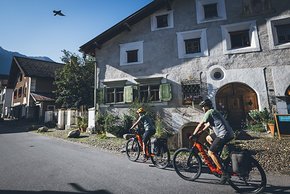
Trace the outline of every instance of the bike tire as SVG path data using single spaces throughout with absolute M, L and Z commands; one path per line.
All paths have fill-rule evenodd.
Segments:
M 167 167 L 170 162 L 170 153 L 168 149 L 161 148 L 160 151 L 160 153 L 156 154 L 154 154 L 154 155 L 150 157 L 153 164 L 158 168 L 163 169 Z
M 191 150 L 187 148 L 180 148 L 174 153 L 173 158 L 173 165 L 176 173 L 183 179 L 189 181 L 193 181 L 197 179 L 201 175 L 202 167 L 202 163 L 201 159 L 198 155 Z
M 137 140 L 138 139 L 132 138 L 128 140 L 126 144 L 126 154 L 129 160 L 132 161 L 137 161 L 140 155 L 140 146 Z
M 265 189 L 267 182 L 267 180 L 265 172 L 257 160 L 252 157 L 250 157 L 251 167 L 251 169 L 247 175 L 239 176 L 240 175 L 231 176 L 231 177 L 228 181 L 228 182 L 237 192 L 242 193 L 261 193 Z

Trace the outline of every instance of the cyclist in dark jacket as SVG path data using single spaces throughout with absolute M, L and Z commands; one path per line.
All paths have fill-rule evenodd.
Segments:
M 217 167 L 223 171 L 223 175 L 221 179 L 221 183 L 224 183 L 227 175 L 221 164 L 217 155 L 223 148 L 225 144 L 232 140 L 234 137 L 234 133 L 232 129 L 226 120 L 219 111 L 213 109 L 212 103 L 208 98 L 200 103 L 200 105 L 205 113 L 205 114 L 202 120 L 195 129 L 193 133 L 193 135 L 197 134 L 211 127 L 213 128 L 214 133 L 211 134 L 206 137 L 206 139 L 209 143 L 211 145 L 208 151 L 209 156 L 210 156 Z
M 139 116 L 138 120 L 134 123 L 130 129 L 130 130 L 134 128 L 140 123 L 143 125 L 145 132 L 143 135 L 143 151 L 145 161 L 147 159 L 146 152 L 146 146 L 148 141 L 156 132 L 156 130 L 152 120 L 150 116 L 149 118 L 149 114 L 148 116 L 145 111 L 142 107 L 138 109 L 137 112 Z

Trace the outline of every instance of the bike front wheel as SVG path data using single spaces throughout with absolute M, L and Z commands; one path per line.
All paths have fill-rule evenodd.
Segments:
M 242 175 L 232 175 L 229 181 L 228 181 L 231 186 L 237 191 L 241 193 L 261 193 L 265 189 L 267 182 L 266 174 L 260 164 L 252 157 L 250 157 L 250 164 L 251 166 L 250 171 Z
M 199 177 L 201 173 L 202 169 L 202 162 L 199 156 L 188 148 L 180 148 L 174 153 L 173 160 L 173 165 L 176 172 L 180 177 L 184 179 L 189 181 L 193 181 Z
M 138 139 L 132 138 L 128 140 L 126 144 L 126 152 L 127 156 L 130 161 L 137 161 L 140 155 L 140 146 L 137 140 Z
M 160 148 L 160 150 L 158 152 L 151 156 L 151 160 L 154 165 L 158 168 L 163 169 L 167 167 L 170 161 L 170 154 L 169 150 L 164 148 Z

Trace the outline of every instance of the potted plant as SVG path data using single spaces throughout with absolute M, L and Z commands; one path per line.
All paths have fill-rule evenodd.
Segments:
M 275 121 L 273 117 L 271 117 L 268 121 L 267 126 L 268 124 L 268 128 L 271 133 L 272 136 L 274 136 L 275 132 Z

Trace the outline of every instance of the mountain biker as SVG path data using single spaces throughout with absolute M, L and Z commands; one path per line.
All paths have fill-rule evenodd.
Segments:
M 144 160 L 147 160 L 148 158 L 146 154 L 146 145 L 150 138 L 155 134 L 156 130 L 152 120 L 150 116 L 146 114 L 146 112 L 142 107 L 138 109 L 136 111 L 139 116 L 139 117 L 135 123 L 134 123 L 130 129 L 131 130 L 137 126 L 137 125 L 141 123 L 143 126 L 145 131 L 142 138 L 143 142 L 143 148 Z
M 198 124 L 193 133 L 193 135 L 195 135 L 202 132 L 210 127 L 212 127 L 214 132 L 207 136 L 206 139 L 210 145 L 210 147 L 208 151 L 208 154 L 216 165 L 223 173 L 221 178 L 220 183 L 224 184 L 229 175 L 228 174 L 225 168 L 221 165 L 220 160 L 217 154 L 218 153 L 222 150 L 225 144 L 226 144 L 234 138 L 234 133 L 232 129 L 226 120 L 219 111 L 215 110 L 213 107 L 211 100 L 207 99 L 206 99 L 200 103 L 199 106 L 201 106 L 205 114 L 201 122 Z

